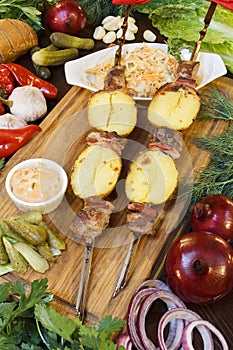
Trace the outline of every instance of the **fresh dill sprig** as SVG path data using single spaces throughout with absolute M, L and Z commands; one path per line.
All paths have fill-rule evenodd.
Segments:
M 216 86 L 210 85 L 210 86 L 207 93 L 203 93 L 201 96 L 201 107 L 198 116 L 198 120 L 209 119 L 220 119 L 224 120 L 229 121 L 233 120 L 233 103 L 231 99 L 227 96 L 224 95 Z
M 202 198 L 212 194 L 222 194 L 228 196 L 229 198 L 233 198 L 233 126 L 230 126 L 228 129 L 219 135 L 210 138 L 200 137 L 195 138 L 194 143 L 198 145 L 198 147 L 209 152 L 210 158 L 208 165 L 198 170 L 194 175 L 194 181 L 192 184 L 188 183 L 184 184 L 184 190 L 185 196 L 192 195 L 192 197 L 190 205 L 192 206 Z

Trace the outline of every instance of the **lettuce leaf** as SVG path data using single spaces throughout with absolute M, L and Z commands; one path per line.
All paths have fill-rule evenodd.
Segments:
M 169 48 L 171 53 L 175 54 L 175 48 L 187 47 L 193 49 L 195 42 L 199 40 L 200 32 L 204 26 L 204 18 L 211 2 L 203 0 L 197 0 L 193 1 L 187 0 L 162 0 L 158 2 L 157 0 L 152 0 L 144 5 L 137 6 L 137 11 L 148 15 L 152 22 L 152 25 L 158 29 L 161 35 L 165 36 L 168 40 Z M 218 5 L 215 11 L 201 48 L 202 51 L 214 52 L 221 56 L 227 68 L 231 72 L 233 72 L 233 12 Z

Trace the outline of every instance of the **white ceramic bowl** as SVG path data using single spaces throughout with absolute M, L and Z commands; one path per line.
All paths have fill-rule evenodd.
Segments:
M 57 163 L 51 160 L 42 158 L 36 158 L 32 159 L 29 159 L 19 163 L 11 169 L 7 175 L 5 183 L 6 190 L 9 196 L 14 203 L 16 207 L 22 211 L 26 212 L 27 211 L 36 210 L 44 214 L 48 213 L 56 209 L 60 204 L 64 196 L 68 183 L 68 178 L 66 173 L 64 169 Z M 46 199 L 45 201 L 35 202 L 26 201 L 18 198 L 12 191 L 12 177 L 17 171 L 33 167 L 34 166 L 38 167 L 42 166 L 51 171 L 55 171 L 58 175 L 61 181 L 61 185 L 56 194 L 50 198 Z M 41 189 L 41 193 L 43 193 L 43 187 Z M 30 195 L 28 191 L 29 196 L 29 200 L 30 199 Z M 42 186 L 46 186 L 44 185 L 40 184 Z
M 88 69 L 94 67 L 99 64 L 108 57 L 114 60 L 115 53 L 118 47 L 119 46 L 115 45 L 114 46 L 95 52 L 84 57 L 79 58 L 65 63 L 64 67 L 66 80 L 68 84 L 76 85 L 94 92 L 98 90 L 92 85 L 88 75 L 84 72 Z M 200 65 L 199 70 L 197 75 L 198 85 L 196 89 L 198 90 L 212 81 L 226 74 L 227 70 L 221 56 L 214 53 L 200 52 L 198 56 L 198 60 L 200 61 Z M 145 43 L 129 43 L 131 44 L 125 44 L 122 49 L 122 55 L 126 52 L 130 52 L 138 48 L 142 47 Z M 166 44 L 154 43 L 146 43 L 148 47 L 156 49 L 158 48 L 168 53 L 168 47 Z M 134 97 L 134 99 L 140 101 L 147 100 L 151 100 L 151 97 Z

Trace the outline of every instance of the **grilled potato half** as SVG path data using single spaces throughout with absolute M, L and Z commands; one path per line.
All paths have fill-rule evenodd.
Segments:
M 93 196 L 105 197 L 112 192 L 115 186 L 121 172 L 122 166 L 122 162 L 120 157 L 114 150 L 110 148 L 97 145 L 93 145 L 88 147 L 80 154 L 78 158 L 75 162 L 72 170 L 71 179 L 71 184 L 74 194 L 82 198 L 87 198 Z
M 126 136 L 130 134 L 134 128 L 136 124 L 137 120 L 137 111 L 135 102 L 133 98 L 129 95 L 119 90 L 113 91 L 100 91 L 95 93 L 90 97 L 88 105 L 88 120 L 91 126 L 95 128 L 100 131 L 116 132 L 120 136 Z
M 180 84 L 176 83 L 169 83 L 164 86 L 157 91 L 151 101 L 148 107 L 148 118 L 151 124 L 157 127 L 161 126 L 165 126 L 177 130 L 183 130 L 188 128 L 196 118 L 201 106 L 200 97 L 196 90 L 192 87 L 188 85 L 184 84 Z
M 178 172 L 172 158 L 161 151 L 156 149 L 157 150 L 147 150 L 138 155 L 138 156 L 131 165 L 126 178 L 125 189 L 127 197 L 130 201 L 145 204 L 145 203 L 156 204 L 160 204 L 166 201 L 174 191 L 177 186 L 178 180 Z

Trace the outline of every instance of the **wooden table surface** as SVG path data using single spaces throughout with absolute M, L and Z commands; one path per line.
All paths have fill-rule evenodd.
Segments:
M 74 101 L 78 96 L 83 103 L 79 108 L 85 108 L 87 99 L 90 94 L 88 91 L 68 85 L 65 80 L 64 69 L 62 66 L 52 68 L 52 77 L 50 81 L 59 88 L 59 93 L 58 98 L 54 101 L 48 101 L 48 118 L 43 120 L 42 125 L 45 132 L 43 141 L 47 142 L 46 138 L 47 130 L 50 130 L 50 145 L 53 139 L 51 139 L 52 131 L 56 132 L 56 127 L 62 119 L 64 115 L 68 115 L 68 108 L 71 115 L 75 112 L 76 105 Z M 228 295 L 216 303 L 206 306 L 201 306 L 187 305 L 192 309 L 197 312 L 204 318 L 212 322 L 222 331 L 228 342 L 230 349 L 233 349 L 233 328 L 232 324 L 233 314 L 233 290 Z M 148 249 L 149 254 L 146 258 L 142 258 L 142 264 L 140 268 L 138 261 L 138 268 L 139 278 L 135 274 L 134 287 L 141 278 L 162 277 L 162 263 L 165 254 L 174 237 L 180 234 L 184 228 L 183 225 L 178 232 L 176 232 L 169 238 L 158 240 L 161 247 L 158 248 L 157 253 L 153 254 L 153 250 L 149 248 L 150 242 L 142 242 L 144 249 Z M 60 277 L 52 275 L 60 270 L 58 268 L 48 274 L 52 281 L 51 287 L 55 294 L 57 304 L 60 310 L 69 314 L 74 314 L 75 300 L 75 290 L 71 293 L 67 293 L 67 301 L 65 286 L 67 280 L 72 286 L 74 276 L 67 273 L 71 271 L 65 268 L 63 258 L 61 256 L 59 265 L 63 272 Z M 208 135 L 213 132 L 218 133 L 224 129 L 225 125 L 221 122 L 216 122 L 210 126 L 205 122 L 201 125 L 197 126 L 192 126 L 185 134 L 185 138 L 189 152 L 192 144 L 188 144 L 188 140 L 193 133 L 197 133 L 202 130 Z M 110 310 L 113 314 L 117 315 L 117 309 L 122 310 L 128 300 L 132 292 L 132 285 L 131 288 L 122 292 L 114 305 L 109 308 L 109 306 L 103 307 L 101 311 L 106 313 Z M 136 16 L 140 29 L 137 35 L 136 41 L 142 41 L 142 34 L 145 29 L 152 29 L 158 36 L 158 41 L 162 42 L 164 38 L 160 36 L 152 26 L 147 17 L 137 14 Z M 98 289 L 100 294 L 103 288 L 108 288 L 108 283 L 112 289 L 119 272 L 116 271 L 111 274 L 110 282 L 96 287 L 94 279 L 92 287 L 95 291 L 95 297 Z M 205 155 L 196 150 L 191 152 L 194 157 L 191 161 L 198 167 L 206 162 Z M 10 168 L 13 164 L 19 161 L 21 157 L 26 157 L 27 152 L 20 150 L 9 161 L 6 165 L 6 169 Z M 0 206 L 1 216 L 6 214 L 9 206 L 9 211 L 15 211 L 6 199 L 0 196 L 1 204 Z M 19 63 L 33 70 L 29 56 L 25 55 L 18 60 Z M 231 79 L 224 78 L 219 80 L 219 85 L 228 86 L 233 90 L 233 85 Z M 68 245 L 67 252 L 65 256 L 68 262 L 69 254 L 74 253 L 73 241 L 68 239 Z M 153 327 L 153 316 L 154 310 L 152 309 L 147 323 L 149 333 Z M 98 318 L 98 311 L 94 305 L 90 305 L 91 311 L 90 315 L 93 319 Z M 0 281 L 9 280 L 19 278 L 15 273 L 1 277 Z M 101 272 L 98 268 L 98 264 L 94 262 L 93 268 L 96 278 L 101 278 Z M 42 47 L 48 43 L 48 32 L 39 39 Z M 81 36 L 91 36 L 93 32 L 94 28 L 86 28 Z M 60 278 L 62 282 L 60 285 L 64 286 L 64 290 L 57 290 L 56 279 Z M 107 47 L 99 41 L 96 45 L 93 51 Z M 34 155 L 40 154 L 35 149 L 35 142 L 31 144 L 31 154 Z M 28 273 L 25 278 L 29 280 L 39 275 Z M 119 256 L 124 256 L 124 251 L 122 247 L 117 249 Z M 101 257 L 108 249 L 103 250 L 99 249 L 97 255 Z M 81 259 L 78 258 L 75 267 L 79 270 Z M 216 350 L 221 348 L 216 342 Z M 189 223 L 186 223 L 186 231 L 189 227 Z M 106 260 L 106 269 L 108 269 L 108 260 Z M 87 54 L 80 51 L 80 56 Z M 43 142 L 38 138 L 40 146 Z M 96 300 L 97 308 L 100 301 Z M 91 299 L 91 292 L 89 296 L 92 302 L 96 302 Z M 233 77 L 229 74 L 229 78 Z M 3 180 L 1 184 L 3 187 Z

